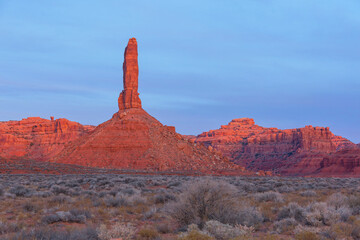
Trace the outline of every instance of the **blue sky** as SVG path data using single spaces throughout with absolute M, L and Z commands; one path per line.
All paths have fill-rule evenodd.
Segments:
M 304 0 L 300 1 L 290 0 L 194 1 L 149 1 L 45 0 L 26 1 L 0 0 L 0 121 L 15 120 L 30 116 L 66 118 L 85 124 L 98 124 L 107 120 L 117 111 L 117 99 L 122 87 L 122 72 L 123 52 L 129 38 L 136 37 L 139 45 L 139 89 L 144 109 L 164 124 L 176 126 L 178 132 L 185 134 L 197 134 L 210 129 L 215 129 L 235 118 L 252 117 L 257 124 L 267 127 L 290 128 L 302 127 L 306 125 L 327 126 L 336 134 L 346 137 L 355 142 L 360 142 L 360 2 L 356 0 Z

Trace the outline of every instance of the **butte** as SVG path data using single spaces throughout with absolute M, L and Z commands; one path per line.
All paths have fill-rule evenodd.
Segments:
M 137 40 L 131 37 L 125 50 L 123 68 L 123 81 L 124 89 L 120 94 L 118 101 L 119 111 L 115 113 L 111 119 L 99 125 L 89 134 L 79 138 L 66 146 L 63 151 L 52 159 L 53 162 L 73 164 L 92 167 L 98 167 L 124 169 L 130 169 L 154 171 L 194 171 L 209 172 L 234 169 L 242 170 L 242 168 L 233 164 L 219 154 L 201 144 L 193 143 L 176 132 L 174 127 L 165 126 L 153 117 L 148 114 L 142 107 L 138 91 L 138 76 L 139 72 L 138 61 Z

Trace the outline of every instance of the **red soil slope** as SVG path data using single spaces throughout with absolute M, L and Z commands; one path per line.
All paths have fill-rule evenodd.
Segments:
M 323 160 L 336 152 L 337 149 L 347 149 L 356 146 L 348 140 L 334 135 L 328 128 L 307 126 L 303 128 L 282 130 L 275 128 L 266 128 L 256 125 L 253 119 L 245 118 L 232 120 L 228 125 L 224 125 L 219 129 L 203 133 L 192 139 L 192 141 L 213 147 L 214 149 L 223 153 L 223 155 L 242 166 L 254 171 L 262 170 L 273 171 L 277 173 L 289 175 L 307 175 L 321 172 L 321 169 L 327 166 Z M 344 152 L 339 152 L 331 158 L 331 162 L 332 168 L 336 169 L 336 166 L 342 166 L 337 161 Z M 356 152 L 352 155 L 346 158 L 351 169 L 357 166 Z M 326 170 L 324 168 L 322 172 L 326 175 Z M 339 170 L 339 174 L 345 171 Z M 348 173 L 350 168 L 346 168 Z M 333 174 L 329 172 L 329 175 Z
M 51 118 L 51 120 L 44 119 L 37 117 L 31 117 L 18 121 L 14 121 L 0 122 L 0 158 L 10 159 L 19 158 L 27 158 L 37 160 L 47 160 L 57 154 L 63 149 L 65 144 L 74 140 L 81 136 L 85 135 L 95 128 L 92 126 L 85 126 L 78 123 L 70 121 L 66 119 L 55 119 Z
M 228 169 L 242 169 L 221 156 L 209 150 L 205 147 L 191 142 L 175 132 L 175 128 L 162 125 L 162 124 L 142 109 L 137 90 L 138 82 L 137 44 L 135 39 L 130 39 L 125 52 L 123 69 L 124 71 L 124 78 L 123 80 L 124 88 L 119 97 L 119 111 L 113 115 L 112 119 L 100 125 L 90 134 L 81 138 L 70 144 L 57 156 L 52 159 L 53 162 L 75 164 L 84 166 L 129 169 L 140 169 L 156 171 L 175 170 L 187 170 L 207 172 L 218 171 Z

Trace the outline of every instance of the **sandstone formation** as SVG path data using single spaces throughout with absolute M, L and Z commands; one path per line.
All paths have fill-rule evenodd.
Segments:
M 141 108 L 141 101 L 139 97 L 138 88 L 138 76 L 139 72 L 138 65 L 138 61 L 137 42 L 135 38 L 131 38 L 129 41 L 124 53 L 123 74 L 123 82 L 124 90 L 120 94 L 118 101 L 118 105 L 120 110 L 134 108 Z
M 358 146 L 349 140 L 340 136 L 334 136 L 332 137 L 332 141 L 336 146 L 336 150 L 339 150 L 351 148 L 355 148 Z
M 16 121 L 0 122 L 0 172 L 12 173 L 41 172 L 41 166 L 46 166 L 45 173 L 68 173 L 76 171 L 89 172 L 101 172 L 101 168 L 113 171 L 176 172 L 230 174 L 251 174 L 255 172 L 259 175 L 268 175 L 272 172 L 277 174 L 297 176 L 360 176 L 360 144 L 355 144 L 347 139 L 333 134 L 328 128 L 308 126 L 302 128 L 281 130 L 276 128 L 266 128 L 256 125 L 253 119 L 247 118 L 234 119 L 227 125 L 223 125 L 220 129 L 207 131 L 197 136 L 177 134 L 174 127 L 163 125 L 143 110 L 138 91 L 138 77 L 139 73 L 137 43 L 136 38 L 131 38 L 125 50 L 123 68 L 123 89 L 118 99 L 119 111 L 109 120 L 96 127 L 83 125 L 64 119 L 55 119 L 51 116 L 49 120 L 36 117 Z M 17 166 L 27 166 L 26 170 L 17 170 Z M 51 163 L 40 162 L 36 160 L 53 162 Z M 7 161 L 16 159 L 11 164 Z M 75 169 L 72 165 L 79 165 Z M 250 170 L 246 172 L 245 167 Z
M 192 141 L 209 146 L 220 152 L 234 162 L 251 170 L 257 171 L 261 170 L 272 171 L 276 173 L 291 175 L 307 175 L 319 171 L 323 160 L 338 149 L 346 149 L 353 144 L 348 140 L 344 138 L 335 136 L 328 128 L 308 126 L 303 128 L 282 130 L 275 128 L 266 128 L 256 125 L 253 119 L 247 118 L 233 119 L 228 125 L 224 125 L 219 129 L 205 132 L 192 139 Z
M 123 84 L 124 88 L 119 98 L 119 111 L 113 115 L 111 119 L 97 127 L 93 132 L 86 136 L 80 138 L 70 144 L 58 155 L 51 160 L 60 163 L 66 163 L 92 167 L 98 167 L 128 169 L 142 169 L 152 171 L 193 171 L 210 172 L 229 169 L 242 169 L 216 153 L 201 145 L 193 143 L 175 132 L 175 128 L 163 125 L 141 108 L 141 102 L 138 96 L 138 74 L 137 51 L 136 39 L 130 39 L 125 51 Z
M 360 176 L 360 148 L 345 148 L 330 155 L 325 157 L 320 163 L 321 167 L 315 175 L 322 176 Z
M 52 116 L 50 120 L 37 117 L 30 117 L 19 121 L 14 121 L 0 122 L 0 158 L 8 159 L 23 158 L 27 158 L 37 160 L 47 160 L 57 154 L 63 149 L 65 144 L 74 140 L 81 136 L 85 135 L 95 128 L 92 126 L 85 126 L 78 123 L 70 121 L 66 119 L 54 119 Z

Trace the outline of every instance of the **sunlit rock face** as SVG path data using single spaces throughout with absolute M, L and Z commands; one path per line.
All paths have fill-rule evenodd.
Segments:
M 124 53 L 123 74 L 123 82 L 124 90 L 120 94 L 118 101 L 119 110 L 129 109 L 134 108 L 141 108 L 141 101 L 139 97 L 138 88 L 138 76 L 139 74 L 138 61 L 137 42 L 135 38 L 131 38 L 129 41 Z
M 303 128 L 282 130 L 275 128 L 267 128 L 256 125 L 253 119 L 247 118 L 233 119 L 228 125 L 224 125 L 219 129 L 205 132 L 195 137 L 189 137 L 192 141 L 209 146 L 220 152 L 234 162 L 251 170 L 257 171 L 260 170 L 273 171 L 281 174 L 294 175 L 307 175 L 319 173 L 326 164 L 322 164 L 323 160 L 333 154 L 338 150 L 353 148 L 357 145 L 344 138 L 336 136 L 327 128 L 319 127 L 307 126 Z M 349 165 L 348 170 L 357 165 L 355 153 L 345 160 L 348 162 L 354 161 Z M 333 159 L 331 164 L 336 164 Z M 338 152 L 338 157 L 342 154 Z M 339 173 L 345 171 L 341 170 Z
M 27 158 L 35 160 L 41 160 L 45 161 L 62 151 L 65 145 L 74 140 L 91 132 L 96 127 L 92 126 L 85 126 L 78 123 L 70 121 L 66 119 L 55 119 L 52 117 L 50 119 L 45 119 L 38 117 L 31 117 L 17 121 L 12 121 L 0 122 L 0 158 L 8 159 Z
M 137 43 L 135 38 L 131 38 L 125 50 L 125 54 L 123 68 L 124 72 L 123 81 L 124 88 L 119 97 L 119 111 L 113 115 L 111 119 L 101 124 L 90 134 L 70 144 L 58 155 L 51 160 L 60 163 L 67 163 L 95 167 L 99 167 L 129 169 L 163 171 L 183 170 L 207 172 L 217 171 L 227 169 L 234 169 L 241 172 L 242 168 L 230 162 L 225 158 L 204 146 L 199 144 L 195 144 L 176 132 L 174 127 L 165 126 L 142 109 L 138 91 L 138 82 Z

